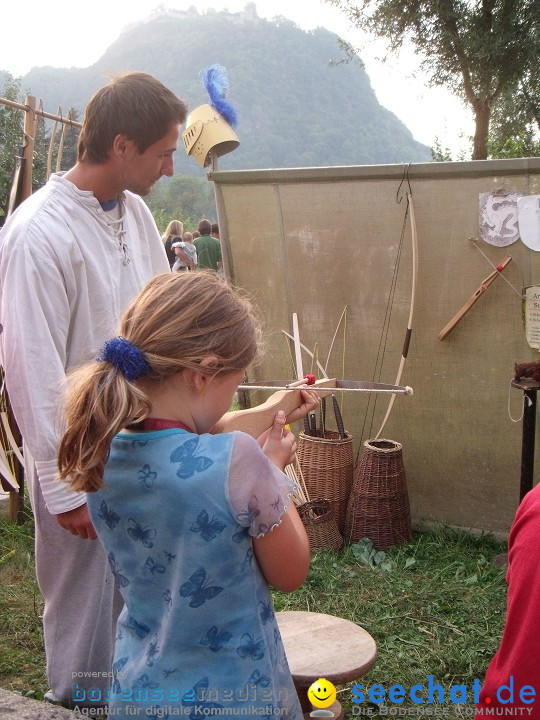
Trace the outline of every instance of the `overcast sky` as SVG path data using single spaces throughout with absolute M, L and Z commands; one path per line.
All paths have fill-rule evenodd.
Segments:
M 116 39 L 123 27 L 132 22 L 146 18 L 160 3 L 155 0 L 95 0 L 85 5 L 69 0 L 54 0 L 53 4 L 38 0 L 28 0 L 23 6 L 8 0 L 2 4 L 0 16 L 0 70 L 7 70 L 16 76 L 25 74 L 31 67 L 46 65 L 57 67 L 85 67 L 95 62 Z M 432 146 L 437 138 L 443 147 L 449 147 L 455 155 L 469 146 L 461 137 L 473 134 L 472 113 L 443 89 L 429 89 L 420 77 L 413 77 L 419 66 L 413 55 L 390 61 L 385 65 L 376 58 L 382 51 L 373 44 L 362 50 L 362 58 L 379 102 L 397 115 L 412 132 L 416 140 Z M 270 19 L 279 14 L 287 17 L 306 30 L 321 26 L 344 37 L 357 47 L 363 40 L 337 9 L 319 0 L 255 0 L 259 16 Z M 161 4 L 168 8 L 186 9 L 194 5 L 201 13 L 210 8 L 237 11 L 245 7 L 247 0 L 216 0 L 212 2 L 193 0 L 166 0 Z

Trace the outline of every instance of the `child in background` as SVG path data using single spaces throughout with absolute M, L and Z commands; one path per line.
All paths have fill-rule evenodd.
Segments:
M 195 247 L 193 244 L 193 236 L 191 232 L 185 232 L 183 238 L 183 242 L 176 242 L 172 244 L 172 248 L 177 255 L 176 250 L 177 247 L 182 249 L 189 260 L 187 262 L 180 256 L 176 257 L 176 260 L 172 267 L 173 272 L 179 271 L 194 270 L 197 264 L 197 252 Z
M 59 468 L 74 490 L 86 492 L 91 516 L 126 604 L 118 622 L 109 708 L 112 717 L 224 714 L 242 714 L 303 720 L 302 713 L 287 663 L 268 585 L 288 593 L 303 584 L 309 568 L 309 543 L 291 497 L 295 487 L 283 471 L 296 452 L 295 436 L 283 427 L 308 413 L 319 403 L 315 393 L 303 389 L 303 405 L 288 416 L 278 411 L 272 427 L 258 441 L 241 432 L 210 434 L 211 429 L 231 405 L 235 391 L 258 352 L 259 333 L 250 304 L 215 273 L 162 274 L 151 281 L 124 314 L 118 338 L 107 341 L 96 363 L 84 367 L 74 375 L 67 402 L 67 428 L 59 452 Z

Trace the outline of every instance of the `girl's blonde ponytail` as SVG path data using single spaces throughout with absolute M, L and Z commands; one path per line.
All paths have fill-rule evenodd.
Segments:
M 60 445 L 58 457 L 59 476 L 66 479 L 74 491 L 95 492 L 102 486 L 103 469 L 107 460 L 111 441 L 115 434 L 128 425 L 147 416 L 149 409 L 145 394 L 110 363 L 101 361 L 85 367 L 73 373 L 70 378 L 70 389 L 65 411 L 67 428 Z

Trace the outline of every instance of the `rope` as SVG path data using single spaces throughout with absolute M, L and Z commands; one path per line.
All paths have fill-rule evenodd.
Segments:
M 498 268 L 480 248 L 477 243 L 477 238 L 473 238 L 469 238 L 473 243 L 474 246 L 486 260 L 494 270 L 498 270 Z M 523 295 L 507 278 L 503 272 L 498 272 L 503 279 L 513 290 L 522 300 Z M 522 279 L 523 287 L 525 282 Z M 515 262 L 513 256 L 512 258 Z M 522 273 L 520 267 L 520 272 Z
M 347 321 L 347 314 L 348 307 L 346 304 L 344 312 L 343 342 L 342 365 L 342 379 L 345 379 L 345 369 L 346 347 L 346 343 Z M 343 414 L 343 408 L 345 395 L 341 395 L 341 411 Z
M 524 405 L 526 400 L 530 405 L 531 401 L 525 394 L 520 417 L 518 418 L 514 418 L 511 413 L 510 404 L 510 398 L 512 385 L 512 381 L 510 380 L 508 388 L 508 415 L 511 421 L 515 423 L 519 422 L 522 420 L 524 413 Z
M 397 284 L 398 273 L 409 211 L 409 200 L 407 194 L 407 201 L 405 209 L 396 259 L 390 290 L 385 310 L 385 312 L 372 380 L 380 381 L 382 370 L 382 366 L 387 344 L 390 325 L 393 301 Z M 364 417 L 364 421 L 360 438 L 363 438 L 365 429 L 370 411 L 371 398 Z M 376 408 L 376 399 L 371 410 L 371 417 L 369 421 L 370 435 L 372 431 L 374 416 Z M 358 458 L 361 451 L 361 444 L 356 456 L 355 465 L 358 461 Z M 403 200 L 396 197 L 396 201 L 398 204 Z M 402 178 L 398 191 L 403 183 Z

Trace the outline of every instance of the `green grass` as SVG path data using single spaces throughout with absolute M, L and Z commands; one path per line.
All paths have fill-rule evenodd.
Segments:
M 2 688 L 23 693 L 41 700 L 47 689 L 46 684 L 41 616 L 43 608 L 43 602 L 34 575 L 33 526 L 31 516 L 24 525 L 13 525 L 3 517 L 0 520 L 0 611 L 0 684 Z
M 360 556 L 361 547 L 350 546 L 341 552 L 321 552 L 313 556 L 308 580 L 301 589 L 291 595 L 275 593 L 276 610 L 306 610 L 344 617 L 365 628 L 376 640 L 379 655 L 376 664 L 360 682 L 366 689 L 378 683 L 387 689 L 396 683 L 408 690 L 417 683 L 427 686 L 429 674 L 445 688 L 445 698 L 453 684 L 465 684 L 469 688 L 476 677 L 482 682 L 488 664 L 498 646 L 504 622 L 506 593 L 505 571 L 492 566 L 490 559 L 507 548 L 487 537 L 477 538 L 444 527 L 428 533 L 415 534 L 411 542 L 386 552 L 384 559 L 378 557 L 379 564 L 364 565 L 355 555 L 355 549 Z M 343 705 L 351 709 L 351 683 L 339 689 L 338 696 Z M 406 698 L 401 707 L 418 708 L 411 700 Z M 372 705 L 373 717 L 380 717 Z M 472 706 L 472 694 L 467 699 Z
M 340 552 L 325 551 L 313 555 L 309 577 L 303 587 L 293 594 L 274 593 L 276 610 L 307 610 L 341 616 L 361 625 L 376 639 L 379 659 L 374 667 L 360 682 L 366 687 L 379 683 L 387 689 L 395 683 L 407 689 L 418 683 L 426 685 L 429 674 L 447 690 L 454 684 L 471 685 L 476 677 L 482 682 L 487 665 L 498 646 L 504 621 L 506 589 L 503 570 L 489 563 L 493 556 L 505 550 L 505 546 L 485 536 L 478 538 L 442 527 L 431 532 L 414 535 L 411 542 L 386 552 L 385 557 L 372 555 L 360 546 L 350 546 Z M 42 698 L 46 688 L 41 627 L 42 602 L 34 580 L 32 522 L 17 527 L 0 518 L 0 687 Z M 339 698 L 346 708 L 351 708 L 351 685 L 339 687 Z M 402 707 L 418 707 L 406 698 Z

